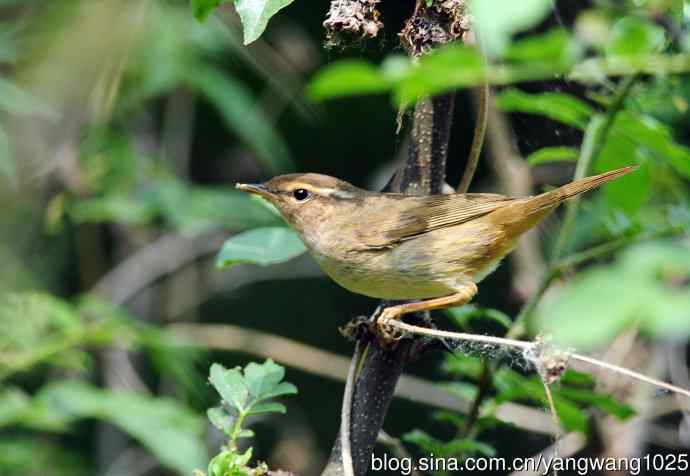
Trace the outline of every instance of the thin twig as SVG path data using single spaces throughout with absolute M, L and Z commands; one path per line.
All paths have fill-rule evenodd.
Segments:
M 361 343 L 357 341 L 355 347 L 354 353 L 349 366 L 346 382 L 342 407 L 341 412 L 341 426 L 340 430 L 341 440 L 341 448 L 343 468 L 345 476 L 354 476 L 354 464 L 352 459 L 350 433 L 351 414 L 352 402 L 354 390 L 354 383 L 361 358 Z
M 553 456 L 557 458 L 559 455 L 558 443 L 562 437 L 560 421 L 556 408 L 550 385 L 544 375 L 539 375 L 544 388 L 551 416 L 555 427 L 555 431 L 553 445 Z M 558 475 L 557 469 L 554 469 L 554 476 Z
M 521 349 L 527 351 L 535 349 L 537 343 L 484 335 L 452 332 L 415 326 L 393 319 L 388 319 L 379 320 L 379 325 L 384 326 L 391 326 L 410 333 L 460 341 L 478 342 Z M 690 397 L 690 390 L 684 389 L 676 386 L 644 375 L 626 368 L 604 362 L 590 357 L 575 353 L 569 353 L 569 358 L 584 362 L 615 372 L 619 373 L 664 389 Z
M 620 366 L 608 363 L 586 356 L 574 353 L 569 355 L 572 359 L 577 360 L 606 369 L 611 371 L 616 372 L 667 390 L 676 393 L 690 397 L 690 390 L 685 389 L 653 378 Z
M 467 193 L 475 173 L 480 158 L 487 129 L 490 88 L 486 82 L 479 89 L 477 93 L 477 114 L 472 144 L 470 150 L 463 175 L 457 189 L 457 193 Z

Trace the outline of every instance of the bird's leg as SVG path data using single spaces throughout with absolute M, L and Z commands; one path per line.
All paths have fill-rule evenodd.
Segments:
M 388 341 L 400 339 L 399 333 L 389 324 L 390 320 L 396 320 L 400 319 L 402 315 L 410 313 L 435 310 L 449 307 L 462 305 L 468 302 L 475 296 L 478 291 L 476 284 L 469 282 L 460 287 L 457 292 L 451 295 L 421 301 L 402 304 L 388 307 L 383 310 L 377 322 L 383 338 Z

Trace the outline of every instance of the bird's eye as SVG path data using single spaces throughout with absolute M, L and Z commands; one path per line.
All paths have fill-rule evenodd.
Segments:
M 298 201 L 304 201 L 310 198 L 311 194 L 308 190 L 299 188 L 301 189 L 295 189 L 293 192 L 293 197 Z

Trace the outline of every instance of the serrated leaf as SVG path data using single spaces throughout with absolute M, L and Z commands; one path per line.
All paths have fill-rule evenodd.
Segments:
M 282 404 L 277 402 L 269 402 L 267 403 L 258 403 L 251 406 L 249 410 L 248 415 L 258 414 L 263 413 L 279 413 L 283 414 L 287 411 L 286 406 Z
M 229 434 L 232 430 L 236 418 L 229 414 L 226 410 L 221 407 L 215 407 L 207 409 L 207 415 L 211 423 L 217 428 L 227 434 Z
M 544 147 L 531 153 L 526 159 L 530 166 L 534 166 L 554 162 L 572 162 L 577 161 L 580 152 L 576 149 L 571 147 L 563 147 L 555 146 L 553 147 Z
M 279 11 L 293 2 L 295 0 L 235 0 L 235 7 L 243 25 L 244 37 L 244 44 L 247 45 L 258 39 L 265 30 L 270 19 Z
M 285 262 L 305 252 L 306 248 L 297 234 L 289 228 L 283 227 L 263 227 L 237 234 L 225 242 L 216 259 L 216 265 L 219 269 L 242 263 L 248 263 L 262 265 L 267 265 Z
M 296 386 L 291 383 L 287 382 L 282 382 L 277 385 L 271 390 L 264 393 L 257 401 L 265 400 L 285 395 L 297 394 L 298 390 Z
M 263 399 L 263 396 L 274 390 L 283 378 L 285 374 L 285 370 L 282 366 L 278 365 L 271 359 L 267 359 L 263 364 L 259 364 L 252 362 L 247 365 L 244 370 L 245 379 L 249 392 L 254 399 Z
M 249 391 L 239 368 L 226 369 L 220 364 L 214 363 L 211 367 L 209 380 L 216 390 L 220 395 L 222 399 L 239 411 L 244 410 L 249 396 Z

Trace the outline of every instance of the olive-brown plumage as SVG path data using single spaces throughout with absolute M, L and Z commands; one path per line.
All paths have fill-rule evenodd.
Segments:
M 493 194 L 457 194 L 422 196 L 369 192 L 335 178 L 318 174 L 294 174 L 279 176 L 259 185 L 237 184 L 238 189 L 264 196 L 279 209 L 287 221 L 298 233 L 318 263 L 331 278 L 349 290 L 376 298 L 428 300 L 423 302 L 391 307 L 387 317 L 395 317 L 403 313 L 461 304 L 469 300 L 476 292 L 476 283 L 489 274 L 514 247 L 518 237 L 533 227 L 563 201 L 623 175 L 638 167 L 630 166 L 572 182 L 554 190 L 536 196 L 516 198 Z

